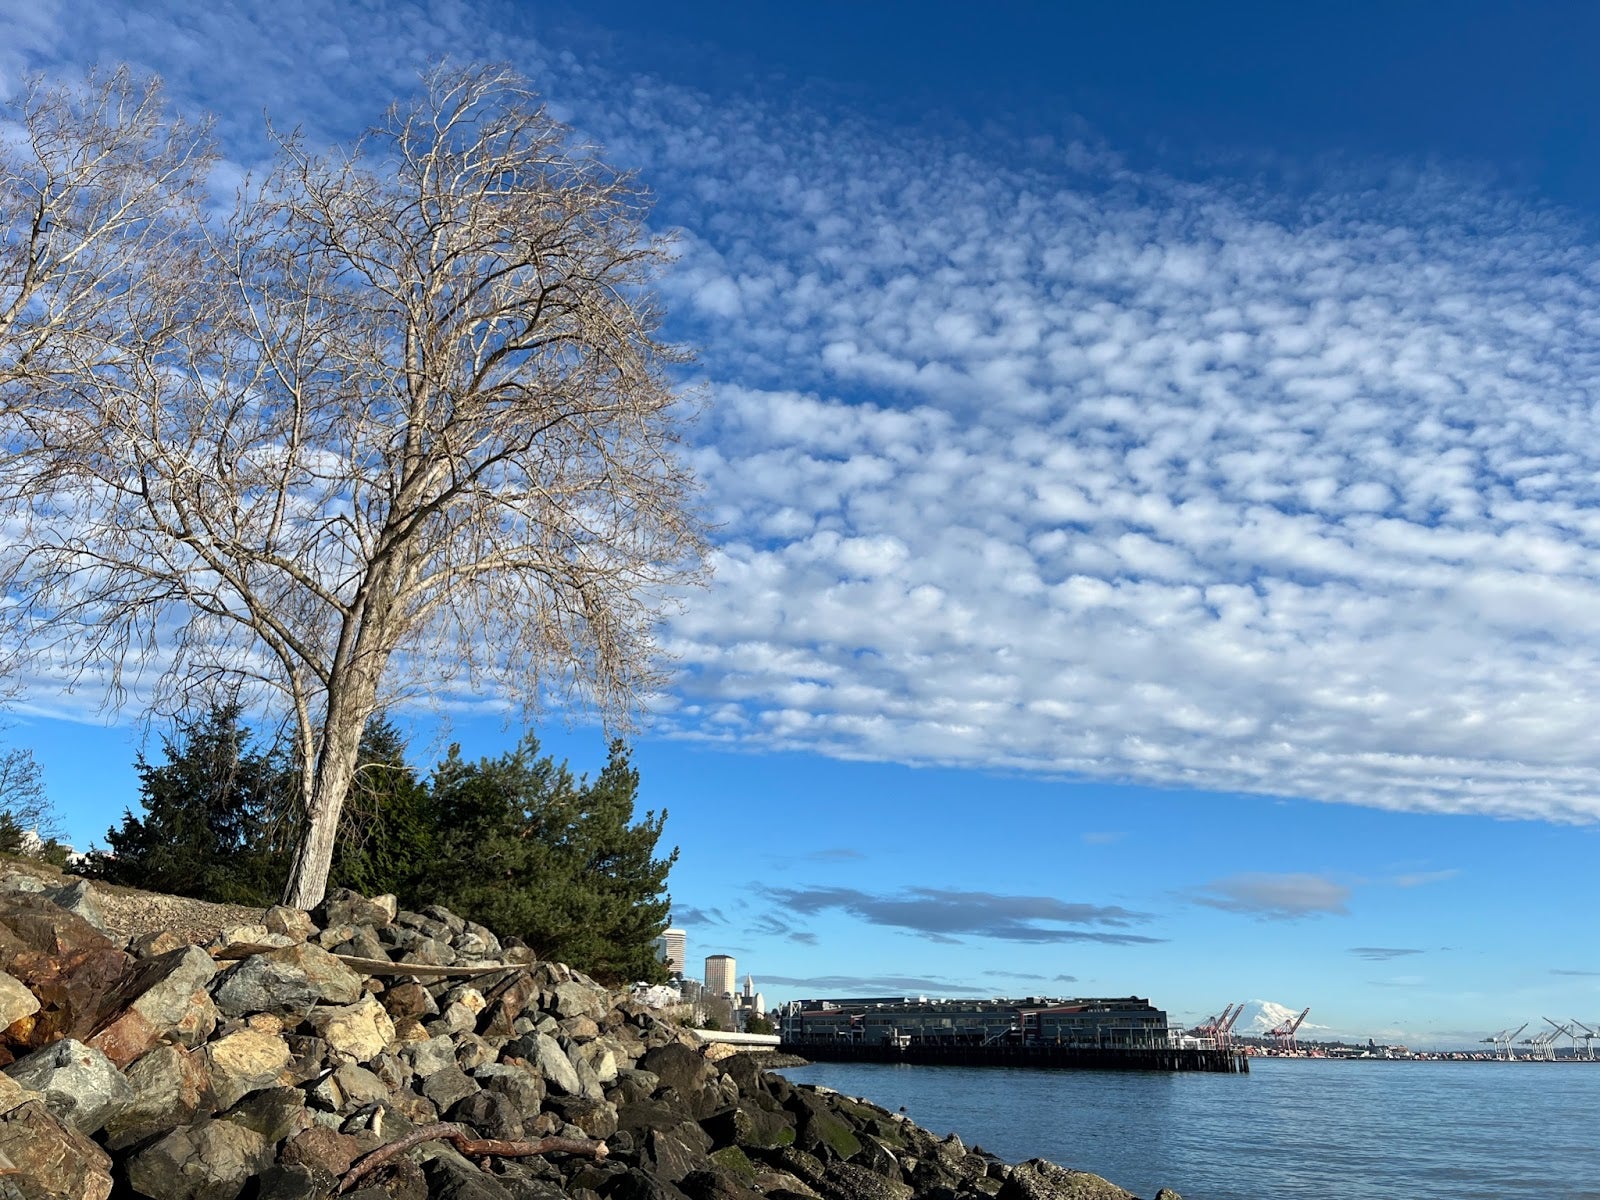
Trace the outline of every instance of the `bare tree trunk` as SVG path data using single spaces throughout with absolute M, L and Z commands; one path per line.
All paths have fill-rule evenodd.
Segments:
M 306 824 L 300 838 L 283 897 L 283 904 L 309 910 L 321 902 L 325 895 L 343 807 L 358 766 L 361 740 L 368 720 L 375 708 L 376 686 L 382 668 L 373 673 L 353 672 L 347 688 L 330 690 L 328 708 L 305 809 Z

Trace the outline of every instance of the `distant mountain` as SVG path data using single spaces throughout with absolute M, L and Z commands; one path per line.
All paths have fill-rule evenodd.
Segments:
M 1243 1012 L 1233 1027 L 1233 1033 L 1237 1036 L 1264 1036 L 1273 1029 L 1287 1022 L 1291 1022 L 1301 1011 L 1301 1007 L 1291 1008 L 1274 1002 L 1257 999 L 1248 1001 L 1244 1004 Z M 1321 1030 L 1327 1027 L 1313 1024 L 1308 1017 L 1307 1022 L 1301 1026 L 1300 1032 L 1303 1036 L 1314 1030 Z

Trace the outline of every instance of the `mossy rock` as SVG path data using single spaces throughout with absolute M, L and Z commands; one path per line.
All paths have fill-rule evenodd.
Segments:
M 752 1185 L 756 1174 L 755 1166 L 739 1146 L 728 1146 L 713 1152 L 710 1156 L 711 1161 L 724 1170 L 735 1176 L 742 1182 Z
M 844 1120 L 829 1113 L 817 1111 L 810 1114 L 804 1125 L 799 1144 L 804 1148 L 815 1150 L 825 1145 L 837 1159 L 850 1160 L 861 1152 L 862 1146 L 855 1134 Z

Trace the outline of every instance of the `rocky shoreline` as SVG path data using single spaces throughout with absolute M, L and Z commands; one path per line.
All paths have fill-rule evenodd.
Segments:
M 328 1200 L 758 1200 L 1137 1200 L 1102 1178 L 1037 1160 L 1012 1166 L 864 1101 L 790 1082 L 724 1046 L 701 1047 L 685 1031 L 562 964 L 536 961 L 528 948 L 434 906 L 417 913 L 398 910 L 393 899 L 336 892 L 312 914 L 279 906 L 199 947 L 166 930 L 120 939 L 108 936 L 90 884 L 56 886 L 14 873 L 0 881 L 0 1200 Z

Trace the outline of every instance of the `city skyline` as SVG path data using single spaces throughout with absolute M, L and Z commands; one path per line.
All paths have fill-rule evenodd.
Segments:
M 661 628 L 675 671 L 634 738 L 642 809 L 667 810 L 674 926 L 751 964 L 773 998 L 855 993 L 1143 995 L 1189 1024 L 1247 997 L 1302 1008 L 1326 1031 L 1412 1045 L 1465 1044 L 1529 1018 L 1600 1019 L 1600 959 L 1581 931 L 1600 807 L 1600 438 L 1600 134 L 1586 121 L 1600 90 L 1585 50 L 1600 33 L 1600 11 L 1581 6 L 1237 5 L 1140 13 L 1072 7 L 651 5 L 624 0 L 526 5 L 480 0 L 374 6 L 0 3 L 0 89 L 121 59 L 162 74 L 178 107 L 218 115 L 221 197 L 264 161 L 263 111 L 316 146 L 356 137 L 437 56 L 511 61 L 575 130 L 654 192 L 653 226 L 678 238 L 662 287 L 669 336 L 699 351 L 679 380 L 700 407 L 683 449 L 702 482 L 717 571 Z M 34 749 L 71 841 L 84 848 L 137 802 L 136 750 L 157 757 L 163 722 L 142 725 L 149 680 L 128 673 L 124 708 L 105 711 L 109 680 L 61 662 L 26 677 L 0 744 Z M 505 696 L 453 694 L 395 710 L 424 771 L 454 741 L 472 758 L 514 743 Z M 553 706 L 537 724 L 546 749 L 592 775 L 604 762 L 605 733 Z

